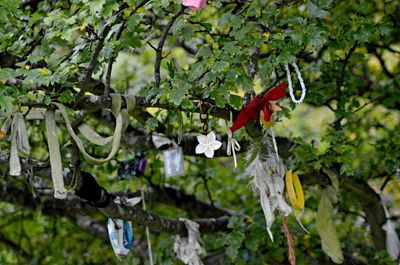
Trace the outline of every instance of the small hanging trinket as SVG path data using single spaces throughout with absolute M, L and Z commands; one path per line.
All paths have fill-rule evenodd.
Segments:
M 145 158 L 143 153 L 141 152 L 136 152 L 134 158 L 122 162 L 122 166 L 118 171 L 118 177 L 120 180 L 124 179 L 128 179 L 132 177 L 135 177 L 143 175 L 147 164 L 147 160 Z
M 298 79 L 300 83 L 301 89 L 302 87 L 302 92 L 300 97 L 301 98 L 297 100 L 294 95 L 292 84 L 290 69 L 288 64 L 285 64 L 285 68 L 287 76 L 289 91 L 290 96 L 293 103 L 297 104 L 302 103 L 305 97 L 306 93 L 306 88 L 300 72 L 298 67 L 296 63 L 292 63 L 293 68 L 294 68 Z
M 184 157 L 182 148 L 173 140 L 168 139 L 168 138 L 161 134 L 152 134 L 152 141 L 156 148 L 162 148 L 165 146 L 170 146 L 170 148 L 163 151 L 164 166 L 166 177 L 169 177 L 181 175 L 185 173 L 184 162 Z
M 196 136 L 199 143 L 196 147 L 195 152 L 196 154 L 200 154 L 204 153 L 205 156 L 209 158 L 213 158 L 214 156 L 214 151 L 219 149 L 222 145 L 221 141 L 216 140 L 216 136 L 214 132 L 212 130 L 209 134 L 208 131 L 208 114 L 206 113 L 201 113 L 200 115 L 200 119 L 203 123 L 203 135 Z
M 183 153 L 182 148 L 176 145 L 173 145 L 173 147 L 169 149 L 163 151 L 164 162 L 164 166 L 166 177 L 170 177 L 184 174 L 185 170 L 184 169 L 184 164 Z

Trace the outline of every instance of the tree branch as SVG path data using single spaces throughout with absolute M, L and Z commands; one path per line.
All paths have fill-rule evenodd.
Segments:
M 186 7 L 182 6 L 181 6 L 180 10 L 175 14 L 167 24 L 164 29 L 159 40 L 158 46 L 156 50 L 156 59 L 154 69 L 154 86 L 159 88 L 160 84 L 160 78 L 161 80 L 160 72 L 160 68 L 162 59 L 162 53 L 163 47 L 167 37 L 169 31 L 176 19 L 181 15 L 182 15 Z

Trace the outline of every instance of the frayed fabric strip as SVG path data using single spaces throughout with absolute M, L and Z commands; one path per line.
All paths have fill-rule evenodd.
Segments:
M 11 140 L 11 148 L 9 166 L 10 164 L 10 175 L 15 176 L 19 176 L 21 173 L 21 167 L 19 155 L 19 152 L 22 152 L 24 154 L 29 155 L 30 151 L 30 147 L 26 128 L 25 124 L 24 119 L 21 113 L 15 113 L 10 116 L 8 120 L 3 127 L 6 132 L 9 128 L 12 131 L 10 136 Z
M 201 240 L 199 230 L 199 225 L 192 221 L 185 219 L 179 219 L 184 222 L 186 227 L 188 231 L 188 237 L 183 237 L 177 236 L 174 245 L 174 251 L 179 259 L 185 264 L 192 265 L 203 265 L 201 260 L 201 256 L 205 254 L 205 250 L 203 248 L 201 244 Z

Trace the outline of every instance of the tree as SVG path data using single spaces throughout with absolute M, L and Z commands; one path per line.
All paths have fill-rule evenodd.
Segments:
M 398 221 L 399 189 L 396 173 L 400 156 L 399 94 L 400 7 L 396 1 L 240 1 L 212 0 L 204 9 L 196 10 L 182 6 L 180 1 L 118 0 L 78 1 L 2 0 L 0 4 L 0 105 L 3 125 L 12 122 L 10 131 L 0 131 L 0 213 L 0 260 L 2 264 L 110 264 L 117 262 L 109 243 L 106 227 L 107 218 L 130 220 L 133 225 L 135 241 L 133 251 L 121 264 L 148 264 L 145 226 L 150 229 L 155 264 L 180 264 L 173 252 L 174 235 L 186 236 L 187 230 L 182 217 L 198 222 L 207 255 L 203 257 L 204 264 L 288 264 L 288 242 L 294 244 L 297 264 L 332 264 L 332 249 L 321 231 L 336 230 L 343 254 L 343 264 L 394 264 L 386 250 L 386 232 L 382 227 L 387 221 L 380 194 L 387 203 L 394 222 Z M 292 213 L 285 221 L 276 212 L 276 220 L 272 227 L 274 242 L 269 239 L 259 198 L 248 186 L 251 179 L 243 175 L 257 154 L 266 155 L 265 137 L 270 133 L 258 120 L 252 120 L 234 134 L 242 148 L 237 154 L 238 168 L 234 168 L 232 158 L 227 156 L 227 121 L 236 119 L 241 109 L 254 99 L 287 80 L 285 65 L 290 65 L 296 97 L 301 95 L 292 63 L 297 63 L 307 89 L 304 104 L 294 105 L 288 96 L 277 104 L 283 109 L 272 117 L 280 121 L 274 126 L 280 158 L 288 169 L 297 170 L 304 188 L 307 205 L 301 220 L 310 233 L 303 232 Z M 167 145 L 156 148 L 152 137 L 162 134 L 183 149 L 186 170 L 182 176 L 165 177 L 162 154 Z M 196 153 L 197 136 L 213 130 L 223 144 L 212 160 Z M 25 123 L 31 149 L 29 156 L 19 152 L 21 172 L 10 175 L 10 161 L 18 161 L 18 147 L 11 144 L 13 138 Z M 119 180 L 118 171 L 139 153 L 146 155 L 147 167 L 144 174 Z M 83 139 L 82 123 L 96 129 L 102 135 L 88 134 L 107 143 L 102 147 L 84 139 L 81 147 L 71 133 L 80 131 L 79 139 Z M 66 199 L 54 199 L 53 181 L 59 174 L 68 188 Z M 140 197 L 143 191 L 147 208 L 126 205 L 126 198 Z M 328 210 L 334 206 L 335 213 L 328 223 L 322 223 L 321 211 Z M 113 148 L 116 153 L 108 162 L 90 160 L 89 154 L 99 158 L 113 155 Z M 339 200 L 323 204 L 332 189 Z M 286 240 L 287 227 L 291 232 L 294 241 Z M 57 166 L 57 153 L 61 152 L 62 164 Z M 18 143 L 22 144 L 24 135 L 18 134 Z M 61 147 L 57 152 L 57 137 Z M 60 114 L 63 105 L 66 113 Z M 82 153 L 82 145 L 88 155 Z

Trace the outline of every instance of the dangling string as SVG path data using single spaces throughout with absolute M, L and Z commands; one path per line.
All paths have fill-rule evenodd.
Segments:
M 241 148 L 237 140 L 233 138 L 233 134 L 230 128 L 232 126 L 233 122 L 232 112 L 230 110 L 230 119 L 229 123 L 227 120 L 226 122 L 228 129 L 227 134 L 228 138 L 227 145 L 227 154 L 229 157 L 232 153 L 234 160 L 234 165 L 236 169 L 237 167 L 237 161 L 235 151 L 240 151 Z
M 291 76 L 288 64 L 285 64 L 285 68 L 287 76 L 289 91 L 290 96 L 293 103 L 297 104 L 302 103 L 305 97 L 306 93 L 306 88 L 300 72 L 296 63 L 292 63 L 292 65 L 295 70 L 298 80 L 299 80 L 302 91 L 300 99 L 297 100 L 294 95 L 292 83 Z
M 148 226 L 145 227 L 147 228 L 145 228 L 147 240 L 148 250 L 149 254 L 148 252 L 149 257 L 150 265 L 154 265 L 153 260 L 152 248 L 151 245 L 150 234 Z M 146 207 L 144 194 L 143 189 L 141 189 L 141 193 L 142 199 L 143 210 L 146 211 Z
M 277 159 L 278 163 L 280 161 L 279 156 L 278 149 L 276 141 L 274 132 L 273 127 L 268 128 L 270 129 L 270 131 L 273 143 L 274 149 Z

